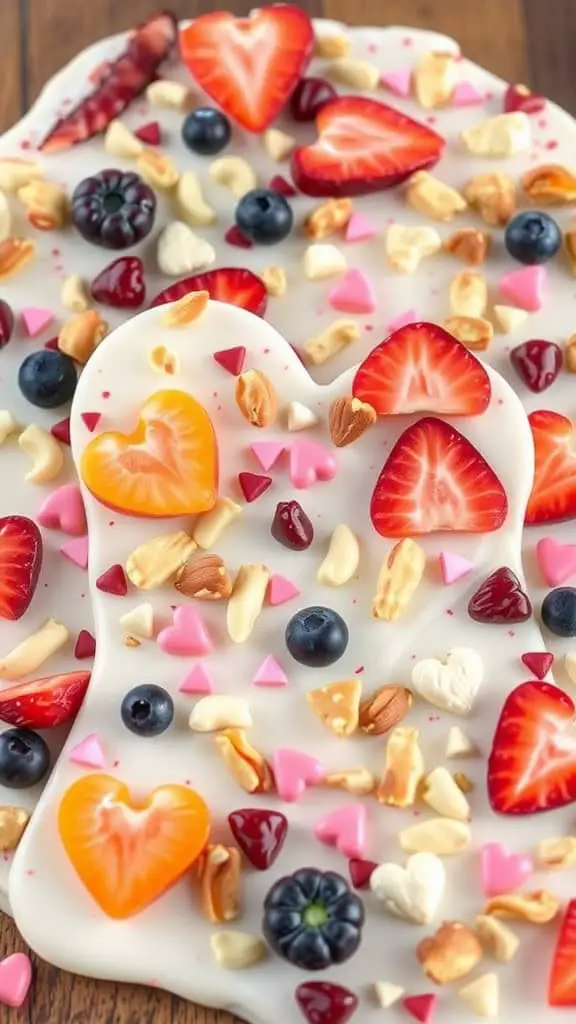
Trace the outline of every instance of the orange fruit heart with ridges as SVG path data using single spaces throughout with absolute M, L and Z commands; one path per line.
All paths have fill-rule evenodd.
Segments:
M 172 517 L 194 514 L 209 510 L 216 502 L 218 482 L 218 454 L 215 432 L 208 413 L 192 396 L 177 390 L 164 390 L 154 394 L 140 407 L 138 423 L 134 432 L 128 436 L 118 432 L 105 432 L 92 439 L 84 450 L 81 461 L 81 476 L 87 488 L 104 505 L 129 515 L 148 517 Z
M 118 919 L 130 917 L 138 913 L 160 896 L 188 870 L 202 852 L 208 840 L 211 814 L 202 797 L 192 789 L 181 785 L 166 785 L 156 788 L 143 802 L 132 801 L 127 785 L 107 774 L 91 774 L 79 779 L 65 792 L 60 805 L 58 819 L 59 833 L 66 852 L 80 879 L 106 915 Z

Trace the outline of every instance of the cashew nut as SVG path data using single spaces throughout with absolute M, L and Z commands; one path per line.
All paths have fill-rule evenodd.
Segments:
M 501 114 L 473 126 L 462 133 L 462 138 L 466 147 L 470 153 L 480 156 L 505 157 L 527 151 L 531 143 L 531 129 L 530 120 L 527 114 L 521 111 Z
M 339 524 L 334 530 L 330 542 L 328 551 L 317 572 L 317 581 L 324 585 L 335 587 L 341 586 L 348 582 L 355 574 L 358 568 L 360 557 L 360 550 L 357 537 L 346 524 Z
M 142 143 L 121 121 L 114 119 L 110 123 L 106 131 L 104 139 L 104 149 L 108 154 L 120 157 L 129 158 L 136 158 L 143 152 L 144 148 Z
M 180 174 L 170 157 L 155 149 L 145 148 L 137 159 L 137 169 L 148 185 L 160 191 L 170 192 L 179 181 Z
M 237 199 L 241 199 L 245 194 L 257 187 L 257 177 L 252 167 L 244 158 L 237 156 L 226 156 L 214 161 L 209 168 L 209 172 L 213 180 L 229 189 Z
M 242 643 L 249 638 L 263 606 L 270 575 L 269 571 L 266 566 L 255 564 L 241 565 L 235 580 L 232 593 L 227 605 L 227 627 L 230 638 L 236 643 Z
M 66 278 L 63 283 L 61 293 L 61 302 L 64 307 L 76 313 L 85 312 L 89 307 L 89 295 L 86 283 L 79 275 L 74 274 Z
M 41 165 L 33 161 L 26 160 L 15 158 L 9 158 L 5 159 L 0 159 L 0 189 L 9 192 L 17 192 L 19 188 L 28 184 L 34 180 L 43 178 L 43 169 Z
M 18 425 L 11 413 L 7 410 L 0 410 L 0 447 L 10 435 L 17 431 Z
M 199 178 L 193 171 L 187 170 L 181 176 L 176 187 L 176 201 L 180 217 L 192 226 L 207 226 L 212 224 L 216 221 L 217 215 L 215 211 L 204 199 Z
M 64 455 L 62 449 L 54 436 L 41 427 L 31 424 L 23 432 L 19 437 L 18 443 L 22 450 L 32 458 L 32 470 L 25 476 L 25 480 L 32 483 L 41 484 L 48 483 L 58 475 L 64 463 Z
M 64 625 L 50 618 L 38 631 L 30 635 L 16 647 L 0 660 L 0 676 L 6 680 L 16 680 L 34 673 L 50 656 L 58 651 L 69 639 L 69 631 Z
M 154 371 L 161 374 L 172 375 L 176 374 L 180 368 L 179 358 L 162 343 L 153 347 L 150 351 L 148 357 L 149 364 Z
M 250 728 L 252 724 L 252 719 L 248 703 L 245 698 L 238 696 L 213 694 L 202 698 L 196 703 L 189 716 L 189 727 L 192 731 L 201 732 L 207 732 L 218 731 L 225 728 Z

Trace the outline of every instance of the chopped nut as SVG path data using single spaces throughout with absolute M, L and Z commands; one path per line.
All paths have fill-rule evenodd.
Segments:
M 141 641 L 137 638 L 131 635 L 125 635 L 123 639 L 123 643 L 125 647 L 130 648 L 137 648 L 142 646 Z
M 306 694 L 307 702 L 311 709 L 329 729 L 339 737 L 346 737 L 352 735 L 356 730 L 358 725 L 359 707 L 362 688 L 361 682 L 357 678 L 323 686 Z
M 538 205 L 563 205 L 576 201 L 576 175 L 562 165 L 550 164 L 533 168 L 524 173 L 521 180 L 522 187 L 527 196 Z
M 335 587 L 343 586 L 354 576 L 358 568 L 360 556 L 360 549 L 357 537 L 346 524 L 340 524 L 334 529 L 330 542 L 328 551 L 317 572 L 317 581 L 323 585 Z
M 207 550 L 215 544 L 227 527 L 242 514 L 242 506 L 227 497 L 219 497 L 212 509 L 198 516 L 191 536 L 200 549 Z
M 311 281 L 322 280 L 342 273 L 347 268 L 347 260 L 343 253 L 334 245 L 330 243 L 313 243 L 305 250 L 303 259 L 305 276 Z
M 39 181 L 34 181 L 18 189 L 18 196 L 25 206 L 27 219 L 32 226 L 38 230 L 49 231 L 62 228 L 67 222 L 69 217 L 69 207 L 66 192 L 62 186 L 47 182 Z
M 351 46 L 349 39 L 344 34 L 327 34 L 325 35 L 317 35 L 315 42 L 315 52 L 317 57 L 329 59 L 345 57 L 349 54 Z
M 62 448 L 55 437 L 43 428 L 31 423 L 19 436 L 18 443 L 21 449 L 32 458 L 32 467 L 25 477 L 26 481 L 37 484 L 44 484 L 53 480 L 60 472 L 64 464 L 64 456 Z
M 572 373 L 576 373 L 576 335 L 572 335 L 564 347 L 564 365 L 566 370 Z M 576 681 L 576 671 L 574 680 L 570 677 L 572 682 Z M 565 657 L 570 659 L 570 654 Z M 565 660 L 565 668 L 566 666 L 566 658 Z
M 386 748 L 386 761 L 384 773 L 376 793 L 379 803 L 400 807 L 408 807 L 413 805 L 416 799 L 417 789 L 424 772 L 424 759 L 419 744 L 419 730 L 413 727 L 396 726 L 389 736 Z
M 265 428 L 271 425 L 276 419 L 278 408 L 278 398 L 274 386 L 266 374 L 259 370 L 253 369 L 241 373 L 236 379 L 235 399 L 241 413 L 251 425 L 260 428 Z
M 490 321 L 481 317 L 476 318 L 470 317 L 456 316 L 447 318 L 444 322 L 445 329 L 464 344 L 470 351 L 485 351 L 489 346 L 493 338 L 494 329 Z
M 391 684 L 383 686 L 370 697 L 362 702 L 359 713 L 359 727 L 362 732 L 371 735 L 383 735 L 399 724 L 409 711 L 412 704 L 412 692 L 403 686 Z
M 439 252 L 442 247 L 442 241 L 436 229 L 428 226 L 411 227 L 393 223 L 388 229 L 386 236 L 386 255 L 390 264 L 393 269 L 403 273 L 413 273 L 418 267 L 423 259 Z
M 18 237 L 9 237 L 0 242 L 0 281 L 3 281 L 17 274 L 33 259 L 36 253 L 36 248 L 35 243 L 30 240 Z
M 305 361 L 313 366 L 322 365 L 360 337 L 360 330 L 357 323 L 349 320 L 338 320 L 333 323 L 320 334 L 312 337 L 305 341 L 302 347 L 302 355 Z
M 149 364 L 154 371 L 161 374 L 165 374 L 169 376 L 175 375 L 180 370 L 180 364 L 177 356 L 172 352 L 162 343 L 153 347 L 148 354 L 148 360 Z
M 146 90 L 146 98 L 151 105 L 167 109 L 174 109 L 182 112 L 193 109 L 194 103 L 194 94 L 187 86 L 177 81 L 160 79 L 151 83 Z
M 454 276 L 451 282 L 449 295 L 451 312 L 452 316 L 466 318 L 483 318 L 488 302 L 488 288 L 485 278 L 479 273 L 468 271 L 463 271 Z
M 76 313 L 81 313 L 88 310 L 90 302 L 90 298 L 86 282 L 78 275 L 73 274 L 66 278 L 63 283 L 61 293 L 61 302 L 64 307 Z
M 279 266 L 271 266 L 263 269 L 260 273 L 260 276 L 264 282 L 268 295 L 275 297 L 281 297 L 286 293 L 287 287 L 287 281 L 286 274 L 283 268 Z
M 241 861 L 240 851 L 236 848 L 217 844 L 209 844 L 202 853 L 197 863 L 197 870 L 200 886 L 201 906 L 206 918 L 215 923 L 225 923 L 238 917 L 240 907 Z
M 499 1014 L 499 979 L 495 973 L 491 972 L 480 976 L 459 990 L 458 995 L 468 1010 L 477 1016 L 486 1019 L 496 1019 Z
M 63 326 L 58 337 L 58 347 L 60 351 L 66 354 L 82 365 L 86 363 L 95 349 L 109 331 L 109 324 L 104 321 L 97 310 L 87 309 L 83 312 L 80 312 L 71 317 Z
M 205 200 L 203 196 L 200 181 L 195 172 L 187 170 L 180 177 L 176 187 L 175 198 L 180 217 L 193 227 L 200 226 L 208 226 L 214 223 L 217 218 L 216 212 Z
M 415 95 L 419 103 L 426 109 L 433 109 L 447 105 L 451 98 L 458 79 L 458 55 L 454 53 L 431 51 L 422 55 L 416 64 L 413 74 L 413 86 Z
M 120 617 L 120 625 L 130 634 L 135 634 L 146 639 L 152 638 L 154 634 L 154 615 L 153 606 L 148 603 L 142 603 Z
M 0 852 L 4 853 L 13 851 L 18 845 L 28 823 L 30 818 L 30 812 L 25 808 L 13 806 L 2 806 L 0 809 Z
M 192 731 L 205 733 L 228 729 L 228 728 L 243 729 L 251 727 L 252 720 L 248 703 L 243 697 L 226 695 L 211 694 L 200 699 L 191 711 L 189 718 L 189 727 Z
M 264 148 L 273 161 L 278 162 L 282 162 L 292 153 L 296 146 L 297 142 L 296 138 L 276 128 L 269 128 L 265 132 L 262 138 Z
M 417 542 L 405 537 L 391 548 L 383 563 L 377 580 L 376 591 L 372 605 L 372 617 L 389 621 L 397 621 L 406 610 L 423 577 L 426 561 L 425 551 Z
M 508 893 L 494 897 L 488 901 L 484 909 L 484 914 L 507 919 L 507 918 L 523 920 L 536 924 L 545 924 L 552 920 L 557 914 L 560 908 L 560 903 L 556 896 L 545 890 L 538 890 L 530 893 Z
M 10 236 L 12 221 L 11 211 L 8 200 L 5 194 L 0 189 L 0 242 L 4 241 Z
M 401 848 L 406 852 L 410 853 L 425 852 L 443 856 L 458 854 L 469 846 L 471 839 L 470 828 L 468 824 L 447 818 L 435 818 L 408 827 L 399 832 L 398 837 Z
M 491 226 L 500 227 L 505 227 L 517 209 L 517 197 L 515 184 L 508 174 L 501 172 L 486 172 L 476 176 L 468 182 L 464 190 L 464 194 L 471 207 L 476 210 L 485 222 Z
M 393 1005 L 398 1002 L 400 998 L 404 995 L 405 989 L 398 985 L 386 981 L 374 983 L 374 993 L 379 1006 L 384 1009 L 390 1008 Z
M 436 220 L 447 222 L 452 220 L 457 213 L 461 212 L 467 208 L 467 203 L 463 196 L 455 189 L 425 171 L 418 171 L 409 178 L 406 187 L 406 197 L 409 205 L 421 213 Z
M 337 447 L 344 447 L 353 443 L 361 437 L 368 429 L 374 425 L 377 419 L 377 413 L 371 405 L 353 397 L 343 396 L 331 402 L 329 413 L 329 427 L 332 443 Z
M 109 124 L 104 137 L 104 150 L 111 155 L 130 159 L 138 157 L 143 151 L 144 147 L 142 143 L 120 120 L 114 119 Z
M 310 409 L 301 403 L 296 401 L 292 401 L 287 405 L 286 412 L 286 416 L 287 428 L 289 432 L 298 432 L 309 429 L 315 426 L 319 423 L 319 417 Z
M 168 276 L 179 277 L 195 273 L 212 265 L 216 258 L 216 253 L 212 245 L 205 239 L 194 233 L 187 223 L 180 220 L 173 220 L 161 231 L 157 241 L 157 251 L 156 256 L 159 269 Z
M 474 788 L 474 784 L 464 772 L 453 772 L 453 779 L 459 790 L 464 794 L 472 792 Z
M 69 631 L 64 625 L 50 618 L 46 623 L 35 632 L 27 637 L 4 657 L 0 659 L 0 676 L 9 681 L 16 680 L 33 673 L 52 655 L 62 648 L 69 639 Z
M 270 576 L 269 571 L 265 565 L 251 564 L 241 566 L 238 571 L 227 607 L 227 627 L 230 638 L 236 643 L 242 643 L 249 638 L 262 609 Z
M 472 266 L 480 266 L 486 258 L 490 241 L 490 236 L 488 232 L 477 230 L 473 228 L 464 228 L 456 231 L 444 242 L 444 249 L 464 262 Z
M 507 334 L 512 333 L 520 327 L 528 317 L 527 311 L 514 307 L 499 305 L 493 306 L 494 317 L 503 334 Z
M 572 274 L 576 277 L 576 229 L 569 229 L 564 232 L 564 250 L 567 257 Z
M 468 821 L 470 817 L 470 806 L 465 796 L 448 770 L 441 765 L 430 773 L 424 780 L 422 795 L 424 802 L 442 817 L 452 818 L 459 821 Z
M 230 596 L 232 589 L 232 581 L 229 573 L 222 559 L 216 555 L 209 554 L 189 559 L 179 571 L 174 585 L 179 593 L 187 597 L 212 601 L 226 599 Z
M 8 410 L 0 410 L 0 446 L 4 444 L 8 437 L 14 433 L 19 429 L 16 421 Z
M 170 580 L 186 562 L 196 548 L 196 544 L 182 529 L 175 532 L 154 537 L 137 547 L 128 557 L 125 568 L 127 576 L 134 585 L 140 589 L 147 590 L 158 588 Z
M 188 293 L 174 303 L 169 305 L 168 309 L 163 316 L 163 322 L 166 326 L 175 327 L 187 326 L 200 318 L 206 310 L 209 300 L 209 293 L 206 291 L 198 291 Z
M 43 178 L 44 171 L 42 166 L 36 162 L 17 158 L 9 158 L 5 159 L 0 159 L 0 189 L 10 193 L 16 193 L 19 189 L 35 180 Z
M 452 726 L 449 731 L 445 755 L 447 759 L 455 758 L 476 756 L 478 753 L 475 743 L 471 740 L 460 726 Z
M 371 92 L 377 90 L 380 79 L 380 71 L 378 66 L 366 60 L 343 57 L 336 59 L 326 67 L 325 72 L 327 77 L 340 84 L 361 92 Z
M 271 792 L 274 788 L 274 781 L 271 769 L 264 757 L 250 745 L 242 728 L 228 728 L 219 733 L 215 738 L 215 742 L 228 770 L 235 780 L 246 792 L 251 793 Z
M 479 156 L 506 157 L 527 151 L 531 143 L 531 133 L 530 120 L 526 113 L 519 111 L 497 115 L 462 132 L 462 138 L 468 151 Z
M 510 962 L 514 957 L 519 949 L 520 941 L 516 935 L 501 921 L 497 918 L 485 915 L 479 915 L 476 919 L 475 925 L 477 934 L 486 951 L 497 960 L 504 963 Z
M 318 240 L 331 236 L 347 226 L 351 218 L 353 211 L 352 199 L 347 198 L 331 199 L 325 201 L 308 215 L 304 223 L 304 229 L 306 234 L 313 239 Z
M 545 839 L 539 842 L 536 849 L 536 860 L 540 866 L 550 869 L 563 869 L 576 865 L 576 837 L 568 836 Z
M 164 192 L 170 192 L 178 182 L 180 174 L 170 157 L 156 149 L 146 148 L 137 159 L 136 165 L 138 171 L 146 183 L 152 187 Z
M 251 165 L 243 157 L 235 156 L 225 156 L 219 158 L 211 164 L 209 171 L 210 175 L 215 182 L 229 189 L 237 199 L 241 199 L 246 193 L 258 187 L 257 175 Z
M 468 975 L 483 957 L 483 950 L 474 932 L 462 923 L 449 921 L 443 923 L 434 935 L 423 939 L 417 946 L 416 955 L 427 977 L 437 984 L 442 985 L 450 983 Z
M 259 936 L 239 931 L 222 931 L 212 935 L 210 942 L 213 955 L 219 966 L 229 970 L 241 970 L 260 962 L 267 957 L 268 953 L 265 943 Z
M 377 782 L 371 772 L 363 768 L 358 768 L 328 773 L 323 780 L 325 785 L 335 788 L 340 788 L 357 796 L 368 795 L 374 791 Z

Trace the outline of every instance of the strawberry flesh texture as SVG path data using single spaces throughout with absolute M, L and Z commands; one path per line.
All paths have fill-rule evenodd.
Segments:
M 25 614 L 33 598 L 37 585 L 43 558 L 43 542 L 39 529 L 33 521 L 24 516 L 15 515 L 0 518 L 0 618 L 11 620 L 18 620 Z
M 528 418 L 533 437 L 535 449 L 535 476 L 532 490 L 528 503 L 525 520 L 526 525 L 559 522 L 576 517 L 576 458 L 571 449 L 573 430 L 572 422 L 566 417 L 554 412 L 541 410 L 530 414 Z
M 150 305 L 153 307 L 175 301 L 194 291 L 207 291 L 211 299 L 231 303 L 247 310 L 259 316 L 264 316 L 267 304 L 267 292 L 263 281 L 249 270 L 241 268 L 223 268 L 194 275 L 177 282 L 165 289 L 154 298 Z
M 263 132 L 278 116 L 305 71 L 313 51 L 314 35 L 311 21 L 304 11 L 288 5 L 280 4 L 257 10 L 250 18 L 236 18 L 228 12 L 219 11 L 199 16 L 179 34 L 182 57 L 192 76 L 219 107 L 245 129 L 255 133 Z
M 90 671 L 77 671 L 43 678 L 8 688 L 0 692 L 0 719 L 14 726 L 36 729 L 51 728 L 71 722 L 76 717 L 85 695 L 90 678 Z
M 440 160 L 445 144 L 444 140 L 430 129 L 391 107 L 374 100 L 361 97 L 343 97 L 323 106 L 316 119 L 319 138 L 314 144 L 296 149 L 292 159 L 292 177 L 297 188 L 305 194 L 318 197 L 334 197 L 367 194 L 389 188 L 402 182 L 417 170 L 430 168 Z
M 266 870 L 275 862 L 283 847 L 288 831 L 288 822 L 285 816 L 279 812 L 270 810 L 248 808 L 231 812 L 228 817 L 229 825 L 235 840 L 241 850 L 253 866 L 260 871 Z
M 430 323 L 421 322 L 407 325 L 397 330 L 373 349 L 357 370 L 352 387 L 353 396 L 371 405 L 379 415 L 396 415 L 423 411 L 446 415 L 479 415 L 487 409 L 491 396 L 491 386 L 487 372 L 478 359 L 441 327 Z
M 154 80 L 157 69 L 175 44 L 177 36 L 177 22 L 174 15 L 163 11 L 138 28 L 130 39 L 124 53 L 110 65 L 92 94 L 56 123 L 39 147 L 45 153 L 59 152 L 105 131 L 112 120 L 118 117 L 135 98 Z
M 468 606 L 468 614 L 476 621 L 486 623 L 503 624 L 520 623 L 525 621 L 532 615 L 532 605 L 517 576 L 508 567 L 501 567 L 494 572 L 483 582 L 470 599 Z
M 576 899 L 572 899 L 568 904 L 557 940 L 553 956 L 548 986 L 548 1002 L 551 1007 L 566 1006 L 576 1007 Z
M 476 533 L 488 533 L 499 529 L 505 521 L 508 506 L 506 494 L 497 476 L 477 449 L 451 425 L 433 417 L 426 417 L 407 428 L 397 441 L 381 471 L 371 499 L 370 514 L 375 531 L 386 537 L 406 537 L 438 531 L 456 531 Z
M 347 1024 L 358 1007 L 358 997 L 345 987 L 329 982 L 318 982 L 314 981 L 300 984 L 297 988 L 295 994 L 298 1005 L 308 1024 Z
M 551 668 L 554 661 L 554 655 L 547 652 L 529 652 L 521 655 L 521 661 L 537 679 L 542 680 L 547 674 Z
M 553 384 L 563 366 L 563 352 L 557 344 L 543 340 L 529 340 L 515 347 L 510 354 L 511 363 L 526 386 L 534 393 L 541 393 Z
M 536 680 L 522 683 L 511 692 L 504 703 L 496 729 L 488 762 L 487 779 L 488 798 L 494 811 L 508 815 L 524 815 L 542 812 L 564 806 L 576 800 L 576 740 L 573 729 L 575 706 L 568 694 L 551 684 Z

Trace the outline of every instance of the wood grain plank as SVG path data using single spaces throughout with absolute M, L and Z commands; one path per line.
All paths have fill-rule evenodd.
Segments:
M 529 66 L 528 84 L 536 91 L 548 97 L 563 106 L 572 113 L 576 113 L 576 84 L 574 76 L 574 42 L 576 38 L 576 6 L 573 0 L 555 0 L 551 6 L 536 0 L 524 0 L 524 8 Z
M 17 0 L 0 0 L 0 66 L 2 70 L 2 87 L 0 91 L 0 132 L 4 131 L 18 119 L 23 109 L 21 56 L 20 5 Z

